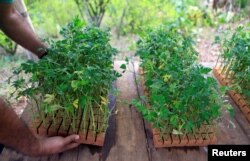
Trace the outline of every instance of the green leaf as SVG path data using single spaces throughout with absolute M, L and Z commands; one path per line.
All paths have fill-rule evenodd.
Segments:
M 226 93 L 228 90 L 229 89 L 228 86 L 222 86 L 220 87 L 220 91 L 222 94 L 226 94 Z
M 170 117 L 170 124 L 175 127 L 177 127 L 178 123 L 178 116 L 176 115 L 174 115 Z
M 119 67 L 124 70 L 122 72 L 123 74 L 126 70 L 126 66 L 127 65 L 123 64 Z
M 221 40 L 219 36 L 215 36 L 215 43 L 220 44 Z
M 71 82 L 71 86 L 74 90 L 75 92 L 79 86 L 79 81 L 74 80 Z
M 45 100 L 44 98 L 43 102 L 50 103 L 54 101 L 55 100 L 55 96 L 52 94 L 46 94 L 45 96 Z
M 200 71 L 201 73 L 202 74 L 208 74 L 212 69 L 211 68 L 207 68 L 203 67 L 203 69 L 202 67 Z

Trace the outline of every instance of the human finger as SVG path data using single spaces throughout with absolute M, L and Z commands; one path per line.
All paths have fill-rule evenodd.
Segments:
M 63 141 L 64 145 L 65 145 L 69 144 L 73 142 L 77 142 L 79 139 L 80 138 L 79 135 L 71 135 L 66 137 L 65 137 Z

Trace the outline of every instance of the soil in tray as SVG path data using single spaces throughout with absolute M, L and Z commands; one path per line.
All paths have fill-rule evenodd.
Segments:
M 250 107 L 247 103 L 246 99 L 243 95 L 239 94 L 234 91 L 228 91 L 229 96 L 233 99 L 236 104 L 242 112 L 249 122 L 250 122 Z M 230 81 L 226 79 L 219 69 L 214 68 L 213 71 L 214 74 L 217 79 L 219 80 L 220 84 L 225 85 L 229 85 L 230 87 Z
M 79 134 L 80 138 L 80 142 L 83 144 L 87 144 L 101 146 L 104 144 L 105 132 L 107 125 L 105 124 L 104 123 L 105 127 L 102 131 L 98 131 L 102 128 L 100 126 L 104 124 L 101 121 L 101 115 L 99 115 L 95 116 L 96 120 L 94 122 L 88 118 L 84 118 L 73 120 L 63 120 L 63 118 L 59 115 L 53 119 L 46 117 L 43 122 L 38 119 L 35 119 L 30 127 L 32 132 L 37 135 L 42 136 L 49 136 L 47 137 L 54 136 L 67 136 L 73 134 Z M 76 126 L 76 127 L 73 128 L 73 121 Z M 85 124 L 85 128 L 83 129 L 82 130 L 83 124 Z

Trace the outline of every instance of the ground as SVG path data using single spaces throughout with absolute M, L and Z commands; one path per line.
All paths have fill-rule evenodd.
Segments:
M 232 23 L 221 25 L 215 28 L 208 27 L 204 28 L 200 28 L 197 40 L 197 45 L 196 43 L 197 50 L 199 54 L 199 62 L 206 63 L 215 63 L 217 60 L 218 56 L 220 52 L 220 46 L 214 42 L 215 40 L 215 36 L 219 36 L 225 31 L 229 29 L 230 32 L 230 30 L 232 31 L 240 25 L 244 25 L 250 22 L 250 20 L 249 18 L 240 21 L 236 23 Z
M 19 65 L 24 60 L 22 57 L 18 56 L 12 58 L 5 55 L 6 56 L 0 56 L 0 97 L 1 97 L 9 101 L 7 102 L 11 104 L 11 106 L 17 114 L 20 117 L 23 112 L 23 111 L 27 104 L 27 100 L 25 97 L 19 98 L 21 99 L 16 100 L 12 98 L 11 100 L 9 97 L 10 95 L 14 90 L 15 89 L 8 84 L 8 79 L 11 75 L 12 77 L 12 69 L 13 69 Z

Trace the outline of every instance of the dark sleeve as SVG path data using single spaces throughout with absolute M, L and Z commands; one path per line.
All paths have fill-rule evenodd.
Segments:
M 0 0 L 0 3 L 9 3 L 9 4 L 14 2 L 14 0 Z

